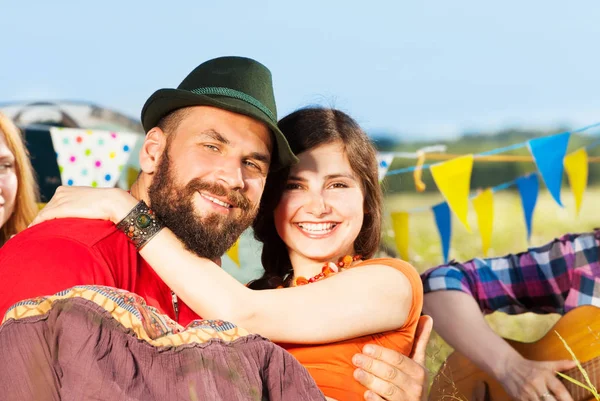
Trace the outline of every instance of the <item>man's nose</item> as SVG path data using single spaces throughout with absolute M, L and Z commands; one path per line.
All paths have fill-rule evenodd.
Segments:
M 225 163 L 220 166 L 216 166 L 217 168 L 217 180 L 221 182 L 230 189 L 235 190 L 241 190 L 245 187 L 244 182 L 241 163 Z

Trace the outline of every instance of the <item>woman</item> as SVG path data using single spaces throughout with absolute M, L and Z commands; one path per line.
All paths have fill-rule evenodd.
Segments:
M 9 238 L 28 227 L 38 211 L 37 202 L 37 185 L 35 181 L 32 167 L 25 146 L 18 128 L 7 117 L 0 113 L 0 248 Z
M 419 276 L 409 264 L 393 259 L 368 259 L 377 251 L 380 239 L 382 196 L 378 181 L 375 151 L 367 136 L 351 118 L 340 111 L 327 109 L 303 109 L 289 115 L 279 123 L 300 162 L 287 171 L 269 174 L 255 227 L 256 235 L 264 244 L 262 258 L 266 275 L 249 286 L 266 291 L 253 291 L 243 286 L 212 262 L 190 254 L 169 230 L 163 229 L 139 251 L 178 296 L 205 319 L 222 318 L 281 344 L 305 344 L 301 346 L 285 345 L 308 369 L 325 395 L 342 400 L 361 399 L 365 389 L 349 379 L 354 369 L 350 358 L 367 342 L 378 341 L 388 347 L 409 354 L 422 304 L 422 290 Z M 73 189 L 66 199 L 69 205 L 47 210 L 43 213 L 43 219 L 78 215 L 83 208 L 82 217 L 109 218 L 117 224 L 138 201 L 124 192 L 111 190 L 100 201 L 96 194 L 86 197 L 94 189 Z M 90 214 L 88 205 L 95 202 L 97 210 Z

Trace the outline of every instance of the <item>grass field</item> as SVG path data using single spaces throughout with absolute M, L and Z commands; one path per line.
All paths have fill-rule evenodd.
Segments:
M 491 247 L 488 256 L 499 256 L 525 250 L 530 246 L 541 245 L 567 232 L 584 232 L 600 226 L 600 188 L 590 188 L 585 193 L 580 216 L 576 218 L 573 196 L 568 188 L 563 188 L 562 195 L 563 208 L 557 205 L 546 190 L 542 186 L 534 214 L 532 239 L 527 243 L 525 224 L 519 196 L 517 192 L 502 191 L 494 195 L 494 228 Z M 419 272 L 442 263 L 441 245 L 432 211 L 411 214 L 409 222 L 410 242 L 410 255 L 409 260 Z M 500 313 L 496 313 L 487 317 L 488 322 L 501 336 L 521 341 L 534 341 L 547 332 L 558 318 L 558 315 L 542 315 L 527 314 L 516 316 L 510 316 Z M 453 217 L 452 224 L 453 233 L 449 258 L 463 261 L 482 256 L 481 242 L 477 228 L 475 212 L 471 207 L 469 218 L 472 233 L 468 233 L 457 219 Z M 386 212 L 408 210 L 412 208 L 437 204 L 442 200 L 440 194 L 419 194 L 415 192 L 389 195 L 386 198 Z M 452 350 L 441 338 L 434 333 L 428 347 L 428 367 L 432 373 L 436 373 L 441 364 Z M 387 231 L 386 243 L 393 245 L 393 232 Z

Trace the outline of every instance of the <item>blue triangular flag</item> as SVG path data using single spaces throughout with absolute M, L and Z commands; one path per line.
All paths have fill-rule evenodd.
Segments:
M 444 259 L 444 263 L 447 263 L 449 259 L 449 252 L 451 236 L 451 215 L 450 210 L 448 204 L 446 202 L 436 205 L 432 208 L 434 215 L 437 227 L 441 238 L 443 255 Z
M 554 199 L 561 207 L 563 206 L 560 199 L 563 171 L 563 162 L 567 149 L 570 136 L 569 132 L 564 133 L 547 137 L 538 138 L 528 141 L 528 146 L 531 154 L 546 186 Z
M 537 174 L 531 174 L 531 175 L 518 178 L 516 181 L 519 192 L 521 198 L 523 211 L 527 229 L 527 239 L 530 240 L 532 229 L 532 219 L 537 200 L 539 189 L 539 183 Z

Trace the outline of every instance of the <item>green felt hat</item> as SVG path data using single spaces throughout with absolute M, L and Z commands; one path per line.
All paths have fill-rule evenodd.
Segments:
M 210 106 L 245 115 L 265 123 L 273 134 L 275 141 L 271 170 L 275 170 L 292 165 L 298 160 L 291 150 L 285 137 L 277 126 L 277 114 L 272 83 L 271 73 L 264 65 L 252 59 L 240 57 L 219 57 L 205 62 L 194 69 L 181 83 L 176 89 L 161 89 L 152 94 L 143 107 L 141 115 L 142 124 L 146 132 L 156 126 L 161 118 L 178 109 L 191 106 Z

